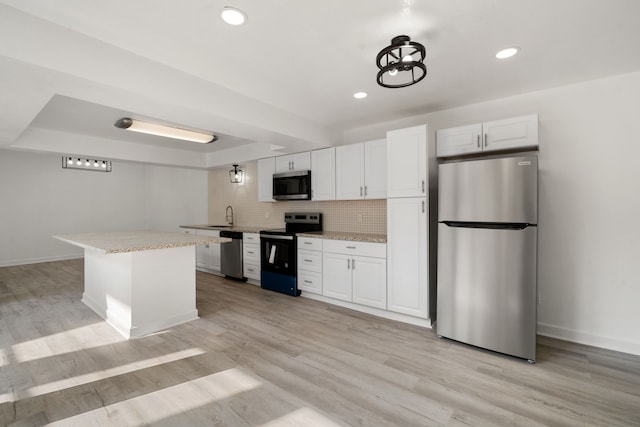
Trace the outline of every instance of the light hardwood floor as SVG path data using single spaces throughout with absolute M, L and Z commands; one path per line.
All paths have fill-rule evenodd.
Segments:
M 433 331 L 371 316 L 308 299 L 292 297 L 198 272 L 197 305 L 201 319 L 155 334 L 128 342 L 80 301 L 84 281 L 82 260 L 0 268 L 0 425 L 18 425 L 309 426 L 431 426 L 573 425 L 618 426 L 640 425 L 640 357 L 539 337 L 536 365 L 438 338 Z

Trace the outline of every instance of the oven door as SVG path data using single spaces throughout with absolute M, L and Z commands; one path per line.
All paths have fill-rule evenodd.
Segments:
M 296 248 L 295 237 L 290 235 L 261 235 L 261 270 L 264 271 L 290 276 L 296 276 Z
M 300 291 L 297 288 L 296 265 L 296 241 L 294 236 L 280 235 L 261 235 L 261 288 L 288 294 L 294 296 L 300 295 Z

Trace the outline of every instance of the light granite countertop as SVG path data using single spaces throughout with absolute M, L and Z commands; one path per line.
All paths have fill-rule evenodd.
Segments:
M 232 226 L 224 225 L 218 225 L 201 224 L 197 225 L 181 225 L 178 227 L 189 229 L 196 229 L 226 231 L 232 231 L 252 233 L 258 233 L 262 230 L 273 229 L 279 227 L 266 227 L 248 226 L 236 225 Z
M 63 235 L 54 235 L 53 237 L 64 242 L 87 249 L 94 249 L 107 254 L 132 252 L 200 245 L 211 243 L 219 243 L 230 242 L 231 238 L 225 238 L 168 232 L 152 231 L 133 231 L 131 232 L 116 232 L 90 233 Z
M 313 232 L 295 233 L 299 237 L 308 237 L 335 240 L 356 241 L 360 242 L 383 243 L 387 243 L 387 238 L 386 234 L 359 233 L 349 232 L 320 231 L 322 232 Z
M 323 231 L 317 232 L 302 232 L 296 233 L 296 236 L 301 237 L 310 237 L 326 239 L 364 242 L 381 243 L 386 243 L 387 239 L 386 234 L 363 233 L 347 232 Z M 258 233 L 262 230 L 266 230 L 275 228 L 277 227 L 235 226 L 222 226 L 203 224 L 201 225 L 181 225 L 180 228 L 215 230 L 227 230 L 243 232 Z

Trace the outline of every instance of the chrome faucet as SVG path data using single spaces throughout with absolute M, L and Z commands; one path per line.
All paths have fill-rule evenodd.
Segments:
M 228 205 L 226 208 L 225 215 L 225 219 L 230 226 L 233 226 L 233 210 L 232 206 Z

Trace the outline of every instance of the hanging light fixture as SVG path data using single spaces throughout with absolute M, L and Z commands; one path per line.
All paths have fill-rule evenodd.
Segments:
M 233 183 L 242 183 L 243 181 L 243 175 L 244 175 L 243 171 L 238 169 L 238 164 L 233 164 L 233 169 L 229 170 L 230 182 Z
M 201 143 L 210 143 L 216 141 L 218 137 L 210 133 L 194 131 L 175 127 L 146 122 L 129 118 L 120 118 L 114 125 L 118 128 L 153 135 Z
M 427 70 L 424 64 L 425 54 L 425 47 L 420 43 L 411 41 L 409 36 L 404 35 L 400 35 L 393 38 L 390 45 L 381 50 L 376 57 L 376 62 L 379 69 L 377 76 L 377 81 L 380 86 L 391 88 L 398 88 L 410 86 L 422 80 L 427 75 Z

